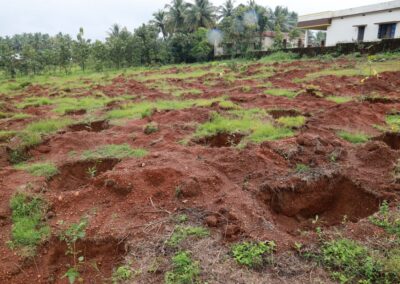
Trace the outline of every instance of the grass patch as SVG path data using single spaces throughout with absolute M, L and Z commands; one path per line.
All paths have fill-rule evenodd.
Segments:
M 244 265 L 251 268 L 255 268 L 260 267 L 264 264 L 266 260 L 266 256 L 272 256 L 272 255 L 276 246 L 276 244 L 272 241 L 268 242 L 255 242 L 257 243 L 250 242 L 246 242 L 240 243 L 233 245 L 232 249 L 232 253 L 233 257 L 239 264 Z
M 276 62 L 279 61 L 279 62 L 284 61 L 290 61 L 299 59 L 299 55 L 296 54 L 291 52 L 277 51 L 267 56 L 263 57 L 259 60 L 259 62 L 264 63 Z
M 47 97 L 31 97 L 23 99 L 23 102 L 16 104 L 16 107 L 20 109 L 22 109 L 33 106 L 33 107 L 37 107 L 45 105 L 51 105 L 52 103 L 51 99 Z
M 298 94 L 299 93 L 292 90 L 286 89 L 268 89 L 270 90 L 265 90 L 264 93 L 268 95 L 283 97 L 291 98 L 295 98 Z
M 190 284 L 199 283 L 200 269 L 198 262 L 194 262 L 191 258 L 189 253 L 185 251 L 177 252 L 172 259 L 172 266 L 173 266 L 171 271 L 166 272 L 165 277 L 165 284 Z
M 132 157 L 140 158 L 146 156 L 148 153 L 148 151 L 144 149 L 135 149 L 131 148 L 128 144 L 122 144 L 118 145 L 114 144 L 106 145 L 98 147 L 94 150 L 88 150 L 82 153 L 82 157 L 85 159 L 90 159 L 97 160 L 95 159 L 114 158 L 120 159 Z
M 170 238 L 166 241 L 166 244 L 171 247 L 178 247 L 181 242 L 187 238 L 192 236 L 193 237 L 199 238 L 206 237 L 210 234 L 208 230 L 202 227 L 198 227 L 188 226 L 187 227 L 181 226 L 177 226 L 174 231 Z
M 400 131 L 400 115 L 387 115 L 385 121 L 386 119 L 386 122 L 389 126 L 391 130 L 391 131 L 398 132 Z
M 16 135 L 17 133 L 16 131 L 8 130 L 0 130 L 0 142 L 4 142 L 8 141 Z
M 272 124 L 262 120 L 263 116 L 267 114 L 257 109 L 252 109 L 254 110 L 232 111 L 233 117 L 225 117 L 213 112 L 212 120 L 201 125 L 199 125 L 194 135 L 195 138 L 207 137 L 208 136 L 213 136 L 219 133 L 240 133 L 247 136 L 246 139 L 253 142 L 258 143 L 271 140 L 276 140 L 294 135 L 293 131 L 287 128 L 277 127 Z
M 276 120 L 277 122 L 285 127 L 292 128 L 298 128 L 302 126 L 306 123 L 306 118 L 303 116 L 297 116 L 293 117 L 291 116 L 287 116 L 285 117 L 281 117 Z
M 359 144 L 364 143 L 368 141 L 370 137 L 369 136 L 365 134 L 360 132 L 358 133 L 347 132 L 347 131 L 342 130 L 337 132 L 338 136 L 343 139 L 351 143 L 355 144 Z
M 53 103 L 57 105 L 53 112 L 55 112 L 60 114 L 64 114 L 70 112 L 80 110 L 92 110 L 104 107 L 106 104 L 112 101 L 112 99 L 108 98 L 104 96 L 105 97 L 88 97 L 78 98 L 60 98 L 55 100 Z
M 58 169 L 57 168 L 54 164 L 50 163 L 44 163 L 38 162 L 40 163 L 26 164 L 20 164 L 15 166 L 16 169 L 25 171 L 33 175 L 34 176 L 42 176 L 48 178 L 52 177 L 58 173 Z
M 22 254 L 28 256 L 33 256 L 36 252 L 36 246 L 50 236 L 50 227 L 43 222 L 44 215 L 47 209 L 47 205 L 40 197 L 29 197 L 22 193 L 18 193 L 11 198 L 10 205 L 12 212 L 12 239 L 9 245 L 13 248 L 22 248 Z
M 48 120 L 43 120 L 35 122 L 29 123 L 25 129 L 26 133 L 27 132 L 44 134 L 48 134 L 53 133 L 71 124 L 73 120 L 67 119 L 46 119 Z
M 353 100 L 352 97 L 347 97 L 333 96 L 329 96 L 325 98 L 326 100 L 339 104 L 341 104 L 349 102 Z
M 213 99 L 208 99 L 186 100 L 169 100 L 149 101 L 145 101 L 133 104 L 127 105 L 120 109 L 112 110 L 106 114 L 109 119 L 134 118 L 143 118 L 149 116 L 156 110 L 162 111 L 163 110 L 176 110 L 188 108 L 193 107 L 209 107 L 212 103 L 224 101 L 224 98 L 217 98 Z

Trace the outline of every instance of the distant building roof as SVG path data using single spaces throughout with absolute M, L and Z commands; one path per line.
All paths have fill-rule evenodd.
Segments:
M 337 18 L 345 17 L 354 15 L 365 14 L 383 11 L 389 10 L 400 9 L 400 0 L 396 0 L 394 1 L 386 2 L 370 5 L 353 8 L 340 10 L 336 11 L 329 11 L 299 16 L 298 28 L 307 28 L 324 29 L 331 24 L 332 19 Z

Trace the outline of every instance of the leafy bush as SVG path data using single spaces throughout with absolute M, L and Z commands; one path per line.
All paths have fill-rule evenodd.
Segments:
M 200 268 L 198 262 L 193 262 L 188 252 L 182 251 L 184 252 L 178 252 L 172 259 L 173 267 L 172 271 L 168 271 L 165 275 L 165 284 L 190 284 L 199 283 Z
M 276 244 L 272 241 L 268 242 L 260 242 L 254 243 L 250 242 L 246 242 L 235 244 L 232 248 L 232 253 L 234 258 L 239 264 L 247 266 L 252 268 L 256 268 L 263 265 L 266 255 L 272 255 L 276 246 Z

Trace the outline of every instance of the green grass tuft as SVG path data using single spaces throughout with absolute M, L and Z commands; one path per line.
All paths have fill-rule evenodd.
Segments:
M 298 94 L 298 92 L 292 90 L 286 89 L 268 89 L 270 90 L 265 90 L 264 93 L 268 95 L 277 96 L 281 96 L 289 98 L 295 98 Z
M 353 100 L 353 98 L 351 97 L 347 97 L 333 96 L 329 96 L 325 98 L 326 100 L 337 103 L 337 104 L 341 104 L 349 102 Z
M 298 128 L 302 126 L 306 123 L 306 118 L 303 116 L 296 116 L 294 117 L 288 116 L 286 117 L 281 117 L 277 119 L 277 122 L 282 125 L 289 128 Z
M 354 144 L 359 144 L 367 142 L 370 138 L 369 136 L 363 133 L 354 133 L 342 130 L 337 132 L 337 134 L 343 139 Z
M 121 159 L 131 157 L 141 158 L 147 155 L 148 151 L 144 149 L 135 149 L 131 148 L 128 144 L 122 144 L 118 145 L 114 144 L 106 145 L 98 147 L 94 150 L 88 150 L 82 153 L 82 157 L 86 159 L 91 159 L 96 160 L 94 159 L 112 158 Z
M 261 143 L 265 141 L 276 140 L 294 135 L 293 131 L 287 128 L 277 127 L 271 123 L 265 122 L 262 119 L 263 115 L 266 115 L 265 111 L 263 112 L 258 109 L 254 109 L 252 110 L 239 110 L 230 112 L 235 116 L 233 117 L 225 117 L 215 113 L 213 115 L 211 121 L 205 123 L 199 126 L 195 132 L 194 137 L 198 138 L 212 136 L 221 133 L 240 133 L 247 136 L 246 139 L 255 143 Z
M 48 134 L 53 133 L 71 124 L 73 120 L 67 119 L 46 119 L 48 120 L 43 120 L 35 122 L 29 123 L 25 129 L 26 132 L 39 133 L 44 134 Z
M 25 171 L 33 175 L 34 176 L 42 176 L 48 178 L 52 177 L 58 173 L 58 169 L 57 168 L 54 164 L 50 163 L 46 163 L 38 162 L 39 163 L 27 164 L 21 164 L 15 165 L 16 169 Z
M 50 227 L 43 223 L 43 218 L 47 208 L 46 203 L 41 199 L 37 197 L 29 197 L 22 193 L 18 193 L 11 198 L 10 205 L 12 212 L 12 219 L 13 223 L 12 228 L 12 239 L 10 243 L 12 248 L 22 248 L 28 256 L 33 256 L 36 250 L 36 246 L 50 236 Z

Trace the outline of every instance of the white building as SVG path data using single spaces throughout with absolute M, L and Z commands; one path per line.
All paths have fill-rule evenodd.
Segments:
M 337 11 L 331 11 L 314 14 L 305 15 L 299 17 L 298 27 L 307 30 L 325 30 L 327 34 L 326 41 L 326 46 L 333 46 L 338 43 L 351 42 L 361 42 L 378 41 L 385 38 L 400 38 L 400 0 L 387 2 Z M 306 31 L 305 42 L 305 46 L 308 46 L 308 36 Z

